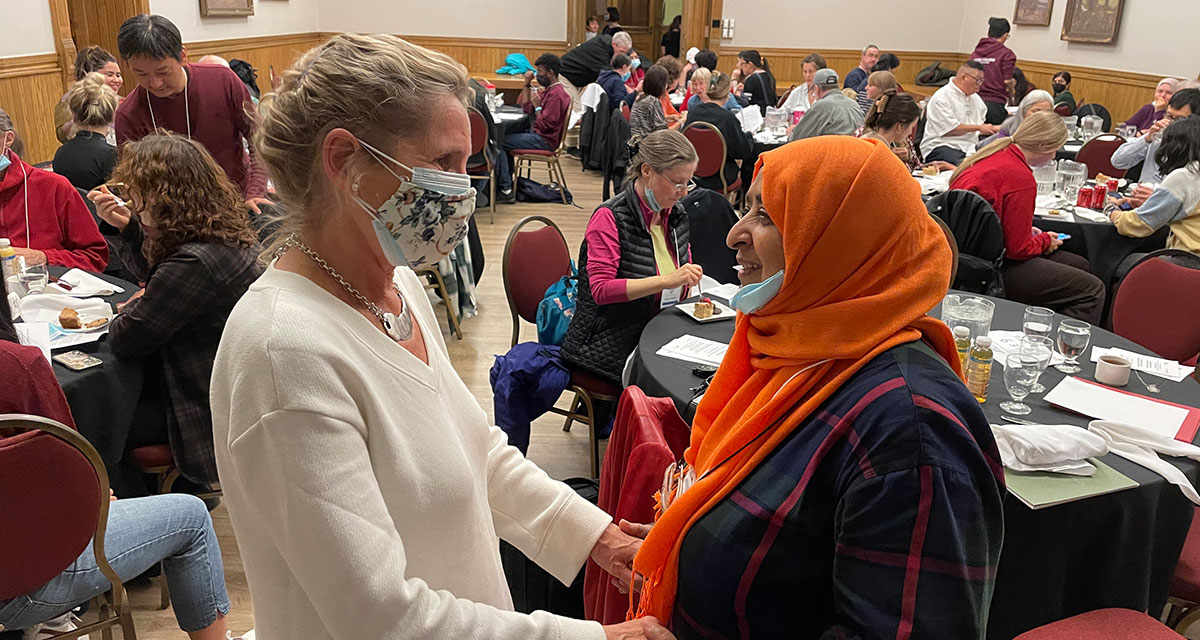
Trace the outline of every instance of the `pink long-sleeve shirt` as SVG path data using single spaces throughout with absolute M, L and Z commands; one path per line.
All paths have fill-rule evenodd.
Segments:
M 621 250 L 615 216 L 612 210 L 606 207 L 600 207 L 589 221 L 585 234 L 587 245 L 587 270 L 592 297 L 597 304 L 610 304 L 630 301 L 627 292 L 627 279 L 616 277 L 620 261 Z M 665 221 L 672 210 L 668 209 L 663 211 L 660 220 L 672 258 L 679 264 L 671 232 Z M 642 196 L 638 194 L 638 205 L 648 228 L 652 220 L 654 213 L 645 202 Z M 690 248 L 686 259 L 690 262 Z M 682 211 L 676 215 L 685 215 Z

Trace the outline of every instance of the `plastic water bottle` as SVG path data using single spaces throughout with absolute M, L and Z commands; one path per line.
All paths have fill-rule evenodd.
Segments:
M 960 359 L 960 362 L 964 375 L 966 371 L 967 361 L 971 348 L 970 331 L 968 327 L 962 326 L 956 326 L 953 331 L 955 339 L 956 348 Z
M 489 110 L 494 112 L 496 109 L 496 103 L 497 89 L 493 82 L 488 81 L 484 86 L 486 91 L 486 103 Z
M 0 238 L 0 274 L 6 283 L 10 277 L 17 277 L 18 271 L 15 251 L 11 245 L 11 241 L 7 238 Z
M 976 338 L 974 347 L 970 352 L 967 362 L 966 374 L 968 388 L 981 404 L 986 402 L 987 397 L 993 359 L 992 342 L 990 338 L 986 336 Z

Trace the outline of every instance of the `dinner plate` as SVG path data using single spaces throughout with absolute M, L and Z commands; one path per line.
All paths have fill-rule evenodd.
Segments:
M 63 327 L 57 321 L 53 323 L 56 329 L 66 333 L 88 333 L 102 330 L 108 327 L 112 320 L 112 317 L 104 317 L 105 323 L 92 327 L 85 327 L 77 329 L 71 329 Z M 91 315 L 81 315 L 80 320 L 85 325 L 90 322 L 101 318 Z
M 705 323 L 736 318 L 736 312 L 727 306 L 716 300 L 711 300 L 714 307 L 714 314 L 707 318 L 699 318 L 695 316 L 695 302 L 683 303 L 676 305 L 676 308 L 680 310 L 690 318 L 699 323 Z

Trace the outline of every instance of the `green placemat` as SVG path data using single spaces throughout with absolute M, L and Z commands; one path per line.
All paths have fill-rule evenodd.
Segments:
M 1005 469 L 1005 479 L 1008 490 L 1029 507 L 1035 510 L 1086 498 L 1111 493 L 1138 486 L 1138 483 L 1095 458 L 1087 460 L 1097 468 L 1093 476 L 1077 476 L 1045 472 L 1022 472 Z

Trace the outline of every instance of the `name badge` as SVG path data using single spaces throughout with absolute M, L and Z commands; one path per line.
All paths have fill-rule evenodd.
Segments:
M 681 286 L 676 288 L 664 289 L 661 293 L 661 297 L 660 308 L 666 308 L 677 304 L 681 301 L 683 287 Z

